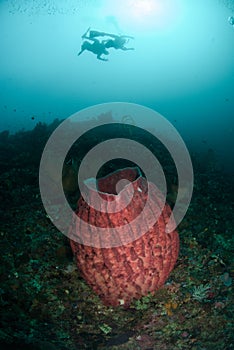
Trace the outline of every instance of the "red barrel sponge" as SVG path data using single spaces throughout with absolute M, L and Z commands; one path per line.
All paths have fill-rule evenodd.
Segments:
M 128 306 L 133 300 L 154 292 L 164 284 L 174 266 L 178 256 L 179 246 L 179 239 L 177 231 L 166 232 L 166 226 L 172 213 L 170 207 L 166 204 L 160 191 L 153 183 L 147 181 L 141 174 L 137 168 L 124 168 L 96 181 L 96 188 L 89 183 L 86 187 L 87 203 L 81 195 L 70 230 L 70 243 L 82 276 L 103 301 L 105 305 L 114 306 L 122 305 Z M 117 192 L 116 187 L 120 180 L 129 181 L 122 184 L 122 189 Z M 97 234 L 91 229 L 95 227 L 102 229 L 103 234 Z M 97 195 L 106 204 L 97 206 Z M 112 208 L 121 208 L 116 211 Z

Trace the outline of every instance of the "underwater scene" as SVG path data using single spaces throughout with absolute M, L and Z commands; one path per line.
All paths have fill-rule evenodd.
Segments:
M 0 282 L 0 349 L 36 350 L 234 350 L 233 304 L 234 246 L 234 26 L 234 0 L 0 0 Z

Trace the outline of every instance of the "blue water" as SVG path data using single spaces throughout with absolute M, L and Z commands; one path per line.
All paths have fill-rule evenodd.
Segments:
M 33 129 L 38 122 L 51 122 L 56 118 L 66 118 L 83 108 L 102 103 L 120 101 L 141 104 L 159 112 L 174 125 L 187 144 L 193 144 L 193 150 L 214 150 L 223 167 L 229 170 L 233 168 L 234 88 L 234 27 L 228 21 L 229 16 L 234 16 L 234 1 L 223 0 L 122 0 L 118 1 L 110 0 L 71 1 L 0 0 L 0 131 L 8 129 L 13 133 L 21 129 Z M 134 39 L 127 44 L 134 47 L 135 51 L 110 50 L 109 61 L 103 62 L 96 59 L 95 55 L 87 51 L 77 57 L 82 42 L 81 37 L 89 26 L 93 29 L 118 34 L 134 35 Z

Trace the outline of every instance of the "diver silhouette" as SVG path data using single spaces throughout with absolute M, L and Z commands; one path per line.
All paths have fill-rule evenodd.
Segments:
M 125 35 L 117 35 L 104 32 L 95 31 L 88 28 L 88 30 L 82 35 L 82 39 L 87 39 L 82 44 L 80 52 L 79 51 L 78 56 L 86 50 L 92 52 L 97 55 L 97 59 L 104 61 L 108 61 L 108 59 L 102 57 L 102 55 L 108 55 L 109 53 L 110 52 L 106 49 L 112 48 L 116 49 L 120 49 L 124 51 L 130 50 L 134 50 L 134 48 L 128 48 L 124 45 L 130 40 L 128 39 L 134 39 L 134 37 Z M 107 39 L 100 41 L 96 38 L 99 37 L 108 37 Z
M 102 57 L 102 55 L 109 55 L 109 53 L 106 48 L 105 45 L 105 44 L 102 40 L 101 42 L 93 36 L 87 36 L 88 31 L 89 33 L 89 28 L 82 37 L 82 39 L 88 39 L 89 41 L 86 40 L 82 43 L 80 53 L 79 51 L 78 56 L 82 54 L 85 50 L 92 52 L 97 55 L 97 59 L 104 61 L 108 61 L 108 59 Z

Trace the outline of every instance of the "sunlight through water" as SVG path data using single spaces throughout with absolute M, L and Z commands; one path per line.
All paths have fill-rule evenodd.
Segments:
M 169 0 L 120 0 L 118 1 L 103 1 L 103 2 L 99 10 L 102 17 L 115 19 L 115 22 L 118 23 L 119 28 L 125 30 L 135 30 L 144 31 L 156 29 L 161 29 L 163 30 L 174 25 L 175 22 L 177 21 L 180 14 L 179 4 L 177 0 L 173 1 Z

